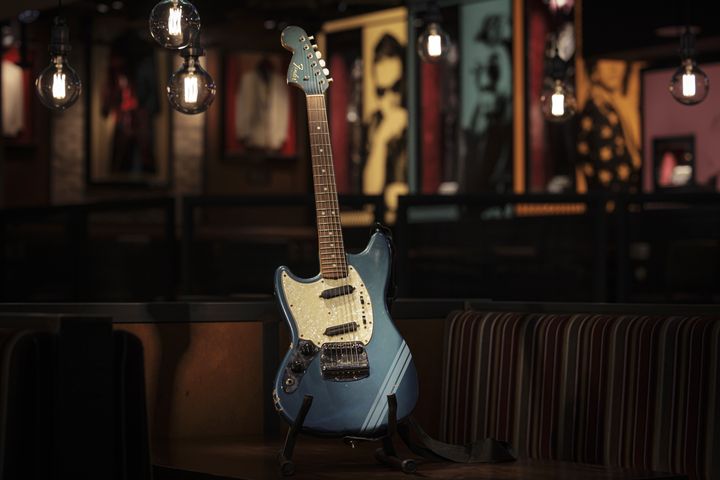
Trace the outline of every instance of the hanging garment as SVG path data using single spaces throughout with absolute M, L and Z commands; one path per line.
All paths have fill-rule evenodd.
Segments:
M 2 60 L 2 107 L 3 135 L 10 137 L 15 137 L 20 133 L 24 125 L 24 108 L 23 101 L 25 97 L 24 93 L 23 76 L 23 69 L 10 61 Z
M 640 184 L 640 169 L 634 163 L 627 145 L 630 141 L 620 119 L 620 115 L 614 105 L 607 101 L 590 98 L 586 104 L 580 116 L 580 126 L 578 134 L 577 147 L 578 160 L 590 191 L 637 192 Z
M 265 72 L 255 69 L 244 74 L 237 86 L 235 97 L 235 134 L 247 147 L 274 150 L 280 149 L 287 139 L 289 114 L 289 101 L 288 88 L 284 78 L 274 72 Z

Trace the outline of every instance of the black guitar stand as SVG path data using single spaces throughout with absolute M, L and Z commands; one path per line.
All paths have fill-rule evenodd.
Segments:
M 281 472 L 283 476 L 290 476 L 294 474 L 295 470 L 295 465 L 292 460 L 293 452 L 295 445 L 296 439 L 301 431 L 305 418 L 313 402 L 313 395 L 305 395 L 299 412 L 295 420 L 288 430 L 285 441 L 281 450 L 278 455 L 278 460 Z
M 373 439 L 357 437 L 346 437 L 345 441 L 351 445 L 359 441 L 382 441 L 382 446 L 375 451 L 375 458 L 380 462 L 398 469 L 405 473 L 414 473 L 417 468 L 417 462 L 413 459 L 403 459 L 398 456 L 393 442 L 393 438 L 397 431 L 397 402 L 395 394 L 387 395 L 388 409 L 388 428 L 385 436 Z M 295 465 L 292 458 L 297 437 L 301 432 L 304 421 L 313 401 L 313 395 L 305 395 L 299 412 L 295 420 L 289 429 L 283 446 L 278 455 L 278 462 L 282 476 L 292 476 L 295 471 Z
M 393 442 L 393 438 L 397 432 L 397 402 L 395 394 L 387 395 L 388 409 L 388 424 L 386 436 L 381 437 L 382 444 L 381 448 L 376 449 L 375 454 L 375 458 L 380 462 L 399 469 L 405 473 L 414 473 L 417 468 L 417 464 L 416 460 L 409 458 L 403 459 L 398 456 Z

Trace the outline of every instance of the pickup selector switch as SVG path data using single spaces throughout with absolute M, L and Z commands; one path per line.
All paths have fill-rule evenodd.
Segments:
M 303 356 L 310 356 L 315 354 L 316 350 L 314 346 L 311 342 L 302 342 L 299 349 Z

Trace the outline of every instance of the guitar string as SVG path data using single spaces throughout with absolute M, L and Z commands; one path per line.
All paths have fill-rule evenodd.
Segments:
M 334 223 L 337 216 L 333 213 L 339 213 L 338 205 L 336 204 L 337 196 L 335 185 L 334 172 L 330 163 L 332 158 L 325 104 L 323 93 L 313 99 L 313 104 L 317 104 L 316 99 L 321 100 L 320 105 L 310 111 L 310 117 L 316 125 L 310 125 L 310 132 L 313 133 L 313 127 L 319 130 L 320 142 L 313 142 L 318 150 L 315 156 L 317 165 L 313 165 L 313 169 L 318 168 L 321 172 L 314 172 L 314 181 L 317 193 L 316 200 L 321 199 L 320 195 L 330 196 L 330 199 L 325 198 L 323 203 L 329 203 L 331 215 L 327 215 L 327 205 L 322 206 L 317 203 L 317 212 L 318 224 L 322 226 L 320 237 L 335 237 L 330 240 L 330 249 L 332 253 L 330 262 L 333 267 L 328 273 L 329 278 L 337 279 L 342 278 L 343 265 L 347 271 L 346 263 L 342 261 L 338 270 L 337 264 L 344 256 L 344 245 L 338 241 L 343 238 L 337 235 L 337 231 Z M 321 270 L 327 271 L 327 252 L 323 253 L 321 241 L 319 245 L 321 262 Z M 347 355 L 351 358 L 351 350 L 346 344 L 341 347 L 341 356 Z M 344 298 L 339 309 L 344 316 L 348 316 Z M 320 144 L 329 150 L 327 154 L 323 154 Z M 322 118 L 317 118 L 318 114 L 313 112 L 319 112 Z M 317 182 L 318 176 L 322 183 Z
M 328 146 L 327 156 L 322 154 L 321 158 L 325 164 L 327 182 L 333 192 L 331 203 L 330 227 L 335 229 L 334 235 L 336 242 L 337 248 L 333 250 L 335 254 L 335 261 L 340 263 L 340 277 L 345 279 L 339 287 L 347 287 L 349 275 L 349 270 L 342 240 L 342 227 L 339 209 L 337 202 L 337 188 L 332 157 L 332 151 L 326 102 L 324 94 L 319 97 L 321 105 L 320 113 L 321 117 L 321 133 Z M 341 309 L 344 319 L 342 329 L 346 338 L 352 331 L 349 323 L 353 320 L 352 309 L 352 296 L 342 295 Z M 353 332 L 352 336 L 346 340 L 347 350 L 350 361 L 358 365 L 359 357 L 355 343 L 357 334 Z

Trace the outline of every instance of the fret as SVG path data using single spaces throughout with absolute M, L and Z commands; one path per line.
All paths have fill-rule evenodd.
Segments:
M 312 163 L 312 173 L 315 195 L 316 214 L 318 233 L 318 246 L 320 266 L 322 275 L 331 278 L 342 278 L 347 276 L 348 270 L 340 220 L 340 212 L 332 158 L 331 140 L 324 94 L 318 95 L 307 95 L 307 104 L 310 148 Z

